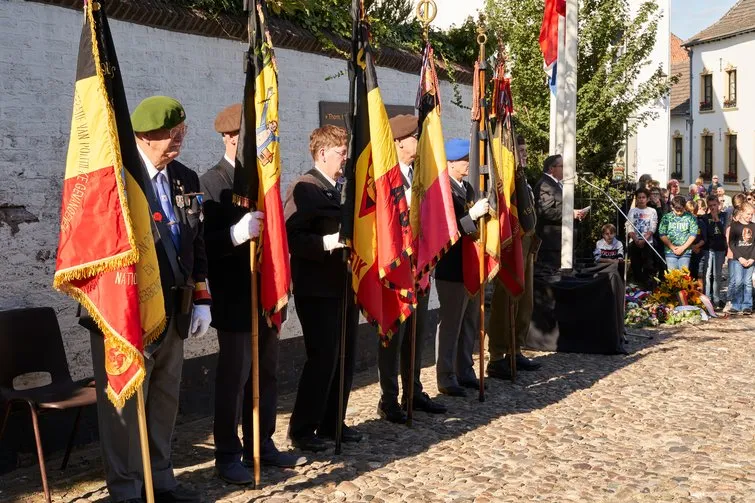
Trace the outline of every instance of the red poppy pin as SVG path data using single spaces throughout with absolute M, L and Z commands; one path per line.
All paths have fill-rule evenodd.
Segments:
M 153 220 L 156 222 L 161 222 L 163 217 L 161 212 L 154 212 L 153 215 Z

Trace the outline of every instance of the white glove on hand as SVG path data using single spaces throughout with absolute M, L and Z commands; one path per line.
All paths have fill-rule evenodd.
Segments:
M 231 238 L 234 246 L 238 246 L 250 240 L 259 236 L 261 227 L 262 220 L 264 217 L 264 213 L 259 211 L 246 213 L 236 224 L 231 227 Z
M 209 305 L 193 305 L 190 332 L 191 337 L 201 337 L 207 332 L 211 322 L 211 311 Z
M 469 215 L 473 220 L 477 220 L 489 212 L 489 203 L 487 198 L 483 198 L 476 202 L 469 211 Z
M 323 236 L 323 246 L 325 251 L 332 251 L 336 249 L 343 248 L 346 246 L 339 241 L 339 233 L 332 234 Z

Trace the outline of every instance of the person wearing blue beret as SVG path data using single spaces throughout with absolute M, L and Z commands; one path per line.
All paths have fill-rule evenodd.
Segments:
M 463 273 L 462 240 L 475 238 L 478 233 L 477 221 L 490 210 L 487 198 L 482 198 L 475 202 L 475 192 L 470 183 L 463 179 L 469 174 L 469 162 L 470 140 L 460 138 L 451 138 L 445 142 L 446 156 L 454 210 L 458 228 L 462 236 L 439 261 L 435 270 L 436 288 L 440 304 L 436 346 L 437 350 L 436 368 L 438 389 L 443 394 L 460 397 L 466 396 L 466 388 L 479 388 L 479 381 L 474 371 L 472 355 L 475 339 L 479 331 L 479 313 L 480 291 L 472 297 L 464 286 Z

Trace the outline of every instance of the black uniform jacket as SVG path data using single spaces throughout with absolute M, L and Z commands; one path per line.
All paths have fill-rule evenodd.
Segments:
M 534 187 L 534 195 L 536 208 L 537 220 L 536 234 L 542 241 L 541 250 L 555 251 L 561 249 L 562 211 L 562 187 L 552 178 L 544 173 Z
M 478 233 L 475 221 L 469 215 L 469 210 L 475 201 L 475 192 L 471 185 L 466 181 L 462 181 L 463 188 L 453 180 L 449 179 L 452 190 L 452 197 L 454 210 L 458 228 L 462 236 L 472 236 Z M 458 282 L 463 282 L 463 269 L 462 242 L 461 237 L 447 252 L 438 263 L 435 269 L 435 278 L 438 280 Z
M 285 199 L 284 210 L 291 263 L 291 270 L 294 296 L 305 296 L 342 298 L 346 290 L 345 285 L 347 270 L 343 257 L 343 250 L 324 251 L 323 236 L 339 232 L 341 217 L 340 193 L 321 172 L 314 168 L 298 178 L 289 189 Z
M 249 241 L 234 247 L 231 237 L 231 227 L 239 221 L 248 210 L 232 204 L 232 194 L 234 167 L 223 157 L 214 167 L 200 177 L 200 182 L 204 196 L 204 235 L 208 259 L 209 287 L 213 298 L 212 311 L 212 326 L 220 330 L 228 331 L 247 332 L 251 330 L 251 286 L 250 245 Z
M 201 192 L 198 175 L 178 161 L 173 160 L 166 167 L 170 181 L 171 199 L 173 210 L 180 227 L 180 248 L 176 249 L 167 226 L 158 224 L 153 228 L 166 312 L 169 317 L 175 317 L 179 333 L 183 338 L 187 337 L 191 312 L 190 302 L 188 311 L 180 309 L 180 299 L 190 298 L 195 283 L 206 281 L 208 267 L 204 240 L 201 201 L 196 195 Z M 88 315 L 83 315 L 78 323 L 84 327 L 93 330 L 99 330 Z M 156 194 L 151 206 L 150 215 L 161 210 Z M 175 257 L 172 267 L 168 255 Z

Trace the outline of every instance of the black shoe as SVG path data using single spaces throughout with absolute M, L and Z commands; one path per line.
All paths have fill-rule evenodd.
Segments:
M 493 378 L 504 380 L 511 380 L 512 378 L 510 366 L 508 360 L 504 359 L 493 361 L 489 362 L 487 366 L 486 371 L 488 377 Z
M 381 397 L 377 409 L 378 414 L 381 418 L 393 423 L 400 424 L 405 424 L 407 421 L 407 416 L 399 405 L 395 400 L 389 401 L 385 401 L 385 403 Z
M 355 429 L 348 426 L 344 424 L 342 425 L 341 438 L 342 442 L 347 443 L 357 443 L 361 441 L 364 435 Z M 331 440 L 335 440 L 335 431 L 322 431 L 318 430 L 318 436 L 327 439 Z
M 541 368 L 541 363 L 535 361 L 524 356 L 523 354 L 519 353 L 516 357 L 515 361 L 517 370 L 528 371 L 535 371 Z
M 479 390 L 480 386 L 480 382 L 476 377 L 472 379 L 462 380 L 459 381 L 460 386 L 467 388 L 478 390 Z M 484 389 L 488 389 L 488 384 L 484 382 Z
M 438 387 L 439 392 L 446 395 L 456 397 L 466 397 L 467 393 L 465 389 L 460 386 L 456 385 L 452 385 L 447 387 L 439 386 Z
M 436 414 L 447 413 L 447 407 L 444 405 L 432 400 L 427 393 L 422 392 L 414 397 L 413 402 L 413 410 Z M 402 409 L 406 410 L 406 398 L 402 402 Z
M 744 316 L 748 316 L 752 315 L 752 309 L 748 308 L 745 308 L 742 312 L 742 313 Z
M 199 503 L 203 502 L 200 493 L 180 484 L 171 490 L 163 492 L 156 492 L 154 495 L 155 503 Z
M 310 451 L 315 453 L 325 451 L 328 447 L 322 439 L 315 435 L 309 435 L 311 436 L 297 437 L 291 437 L 291 442 L 294 447 L 306 451 Z
M 254 479 L 251 475 L 246 467 L 240 462 L 236 461 L 237 462 L 216 464 L 216 471 L 219 478 L 228 483 L 238 485 L 246 485 L 254 483 Z

